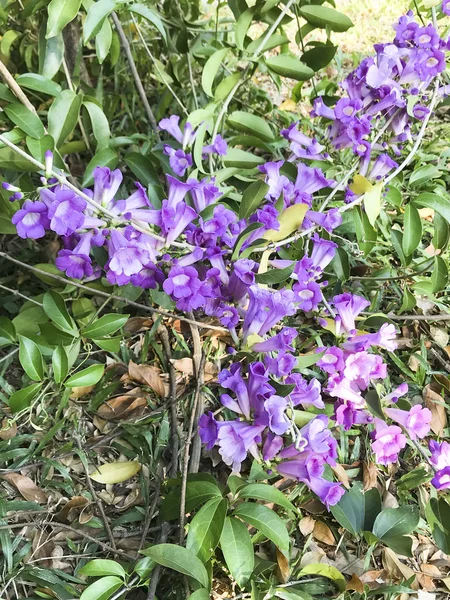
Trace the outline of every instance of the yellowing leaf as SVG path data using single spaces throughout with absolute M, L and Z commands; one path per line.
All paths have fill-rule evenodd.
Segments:
M 94 472 L 90 474 L 90 478 L 99 483 L 106 484 L 113 484 L 122 482 L 127 480 L 134 476 L 139 471 L 141 467 L 139 463 L 135 461 L 123 462 L 107 463 L 102 465 Z
M 282 110 L 292 112 L 297 112 L 297 104 L 291 99 L 286 99 L 278 106 L 279 110 Z
M 305 214 L 308 209 L 307 204 L 296 204 L 289 207 L 280 214 L 279 219 L 280 226 L 278 230 L 272 229 L 264 233 L 263 238 L 269 241 L 275 242 L 283 240 L 295 231 L 299 229 L 303 222 Z
M 372 226 L 374 226 L 375 222 L 381 211 L 381 203 L 382 205 L 381 193 L 384 185 L 382 181 L 372 186 L 364 195 L 364 207 L 369 221 Z
M 349 189 L 355 194 L 360 195 L 364 194 L 372 189 L 372 184 L 364 177 L 360 175 L 355 175 L 352 182 L 349 186 Z

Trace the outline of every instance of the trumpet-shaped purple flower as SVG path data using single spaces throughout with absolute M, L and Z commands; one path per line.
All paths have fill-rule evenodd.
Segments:
M 443 0 L 442 5 L 442 10 L 444 14 L 450 16 L 450 0 Z
M 206 414 L 203 414 L 200 418 L 198 422 L 198 426 L 200 438 L 203 444 L 205 444 L 207 449 L 209 450 L 213 448 L 217 441 L 218 437 L 219 424 L 214 417 L 213 413 L 211 411 Z
M 350 333 L 354 333 L 356 329 L 355 319 L 360 313 L 365 308 L 371 303 L 362 297 L 346 293 L 344 294 L 338 295 L 333 298 L 333 302 L 334 308 L 340 319 L 339 323 L 346 332 Z
M 214 183 L 214 178 L 209 181 L 205 178 L 199 182 L 193 179 L 188 179 L 187 183 L 191 185 L 190 193 L 193 201 L 195 210 L 199 213 L 203 211 L 207 206 L 214 203 L 222 194 L 219 189 Z
M 376 422 L 376 426 L 375 441 L 372 442 L 372 449 L 376 456 L 376 459 L 379 464 L 387 465 L 392 463 L 397 462 L 399 453 L 406 445 L 407 440 L 400 427 L 393 425 L 389 426 L 385 423 L 377 419 Z
M 82 235 L 78 243 L 73 250 L 66 249 L 60 250 L 55 261 L 56 266 L 70 278 L 81 279 L 92 276 L 94 272 L 90 255 L 92 240 L 94 234 L 93 232 L 89 232 Z
M 348 356 L 345 362 L 344 375 L 347 379 L 353 382 L 362 390 L 366 389 L 372 379 L 386 378 L 387 372 L 386 373 L 387 367 L 383 361 L 381 356 L 372 354 L 362 351 Z
M 432 415 L 430 410 L 419 405 L 415 405 L 408 411 L 392 408 L 386 408 L 385 412 L 390 418 L 398 423 L 406 429 L 411 439 L 414 440 L 424 438 L 429 432 Z
M 331 482 L 322 478 L 312 478 L 307 484 L 310 489 L 318 496 L 322 503 L 326 506 L 328 510 L 339 502 L 345 492 L 344 488 L 339 483 Z
M 16 225 L 17 233 L 21 238 L 25 238 L 38 239 L 45 236 L 46 229 L 48 229 L 50 225 L 50 221 L 48 217 L 48 210 L 46 204 L 40 201 L 33 202 L 27 199 L 23 204 L 22 208 L 15 213 L 12 218 L 12 223 Z
M 329 374 L 342 371 L 344 369 L 345 363 L 343 358 L 344 354 L 342 350 L 335 346 L 333 346 L 326 349 L 322 348 L 317 349 L 317 353 L 326 351 L 325 352 L 318 362 L 317 360 L 317 366 Z
M 313 419 L 306 425 L 300 429 L 300 435 L 307 443 L 305 449 L 314 453 L 314 454 L 322 456 L 324 461 L 333 466 L 336 464 L 337 452 L 337 443 L 328 427 L 328 417 L 325 415 L 319 415 Z
M 48 217 L 50 220 L 50 228 L 59 235 L 67 236 L 70 235 L 83 226 L 85 219 L 83 212 L 86 207 L 86 201 L 70 190 L 57 185 L 53 191 L 44 188 L 40 190 L 41 198 L 48 206 Z
M 101 167 L 99 166 L 94 169 L 93 175 L 94 179 L 94 193 L 93 197 L 94 201 L 103 206 L 109 205 L 114 199 L 114 197 L 119 188 L 123 178 L 121 171 L 118 169 L 112 171 L 107 167 Z
M 116 229 L 112 229 L 108 243 L 109 260 L 107 264 L 107 278 L 109 282 L 119 285 L 125 285 L 129 283 L 132 275 L 138 274 L 150 260 L 149 252 L 143 247 L 136 242 L 127 240 L 125 236 Z
M 283 350 L 278 353 L 276 357 L 271 357 L 267 354 L 264 360 L 265 363 L 271 373 L 278 377 L 283 377 L 289 375 L 297 364 L 297 359 L 293 355 Z
M 270 352 L 280 350 L 287 350 L 292 352 L 294 349 L 292 342 L 298 335 L 297 331 L 293 328 L 289 327 L 285 327 L 278 333 L 265 341 L 256 343 L 252 346 L 252 350 L 258 352 Z
M 277 435 L 283 435 L 290 428 L 290 423 L 285 413 L 287 406 L 287 399 L 273 394 L 269 399 L 265 400 L 264 405 L 265 411 L 267 412 L 268 418 L 269 429 Z
M 312 238 L 313 242 L 313 247 L 311 253 L 311 259 L 315 267 L 321 271 L 323 271 L 328 264 L 332 261 L 336 252 L 337 246 L 334 242 L 320 238 L 317 233 L 314 233 Z
M 161 224 L 162 230 L 166 238 L 166 245 L 169 245 L 179 237 L 190 223 L 197 217 L 197 213 L 193 208 L 189 206 L 183 201 L 178 202 L 175 209 L 169 205 L 167 200 L 163 200 L 162 205 L 161 214 L 162 220 Z
M 296 295 L 296 299 L 298 303 L 298 307 L 305 312 L 316 310 L 322 298 L 322 293 L 320 285 L 313 281 L 300 281 L 295 283 L 292 288 Z
M 220 156 L 226 156 L 228 149 L 228 145 L 225 139 L 220 135 L 216 135 L 216 136 L 212 144 L 203 147 L 203 155 L 213 154 L 217 154 Z
M 197 270 L 193 267 L 189 266 L 185 267 L 177 266 L 173 266 L 170 270 L 166 279 L 163 284 L 163 288 L 166 293 L 176 299 L 186 298 L 197 292 L 200 286 Z
M 295 385 L 294 389 L 290 394 L 290 398 L 294 406 L 296 406 L 300 404 L 305 406 L 312 405 L 319 409 L 325 406 L 321 396 L 321 386 L 319 381 L 314 378 L 309 381 L 305 380 L 300 373 L 291 373 L 285 380 L 286 385 Z
M 192 155 L 183 151 L 185 150 L 179 149 L 175 149 L 168 145 L 164 145 L 164 152 L 169 158 L 169 163 L 171 168 L 175 174 L 179 176 L 183 176 L 188 168 L 192 166 L 193 162 Z
M 448 466 L 436 472 L 432 480 L 431 479 L 431 484 L 438 490 L 446 489 L 450 488 L 450 466 Z

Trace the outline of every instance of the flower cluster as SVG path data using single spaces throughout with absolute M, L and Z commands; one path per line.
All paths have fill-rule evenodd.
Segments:
M 332 153 L 348 148 L 360 157 L 360 173 L 377 182 L 398 164 L 386 152 L 401 153 L 402 145 L 411 139 L 414 122 L 423 120 L 428 113 L 429 87 L 445 66 L 444 51 L 448 47 L 431 25 L 422 28 L 409 13 L 398 21 L 394 43 L 375 46 L 376 56 L 364 60 L 342 85 L 347 94 L 331 109 L 318 97 L 312 114 L 332 121 L 325 140 L 319 141 L 299 131 L 296 123 L 280 132 L 290 142 L 290 160 L 264 163 L 259 169 L 268 189 L 265 197 L 249 217 L 239 218 L 215 178 L 189 178 L 194 157 L 189 151 L 198 133 L 188 121 L 181 129 L 179 116 L 162 119 L 159 127 L 174 139 L 163 147 L 174 175 L 166 174 L 166 199 L 150 198 L 139 182 L 131 195 L 122 192 L 122 173 L 101 166 L 94 169 L 94 187 L 81 192 L 43 176 L 38 199 L 27 198 L 13 218 L 19 237 L 37 239 L 50 230 L 62 237 L 63 243 L 55 265 L 69 277 L 92 281 L 104 274 L 111 285 L 131 285 L 165 292 L 181 311 L 214 317 L 229 330 L 236 347 L 230 350 L 230 363 L 219 375 L 222 410 L 219 418 L 210 411 L 199 420 L 200 437 L 208 449 L 217 448 L 224 462 L 237 472 L 249 454 L 271 471 L 304 483 L 328 507 L 338 503 L 344 489 L 331 478 L 339 451 L 333 430 L 367 426 L 377 462 L 384 465 L 394 462 L 407 443 L 428 435 L 432 413 L 419 405 L 392 407 L 409 390 L 405 383 L 393 390 L 387 385 L 387 367 L 379 350 L 395 351 L 395 326 L 386 324 L 375 334 L 359 330 L 358 323 L 370 302 L 355 293 L 343 293 L 325 300 L 326 273 L 338 246 L 330 238 L 341 223 L 345 205 L 327 207 L 338 184 L 310 161 L 333 161 Z M 317 348 L 306 371 L 299 361 L 299 320 L 316 323 L 328 345 Z M 432 446 L 432 461 L 439 470 L 433 482 L 438 487 L 450 487 L 450 447 Z M 202 158 L 213 154 L 218 161 L 227 151 L 227 144 L 220 134 L 203 147 Z M 269 269 L 284 276 L 270 287 L 261 278 Z M 302 249 L 284 249 L 291 234 L 305 240 Z M 385 418 L 371 408 L 367 394 L 377 393 Z M 14 200 L 23 198 L 20 189 L 5 183 Z M 374 142 L 371 135 L 381 128 L 385 139 Z M 47 171 L 51 175 L 51 154 L 47 154 Z

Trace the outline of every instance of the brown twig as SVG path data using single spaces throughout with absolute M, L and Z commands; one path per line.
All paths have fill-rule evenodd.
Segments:
M 176 398 L 176 375 L 175 368 L 172 362 L 172 352 L 167 327 L 161 324 L 158 328 L 158 332 L 162 343 L 164 354 L 169 372 L 169 404 L 170 418 L 171 436 L 172 458 L 172 462 L 169 475 L 171 478 L 176 477 L 178 466 L 179 440 L 177 428 L 178 428 Z
M 228 332 L 228 329 L 218 326 L 210 325 L 203 323 L 166 311 L 147 306 L 130 300 L 121 296 L 101 291 L 84 284 L 75 281 L 55 274 L 44 271 L 34 266 L 25 263 L 8 255 L 8 254 L 0 251 L 0 257 L 4 258 L 9 261 L 33 272 L 52 278 L 67 285 L 71 285 L 77 288 L 89 291 L 99 296 L 123 302 L 130 306 L 138 308 L 146 312 L 157 314 L 170 318 L 176 319 L 190 324 L 194 324 L 201 328 L 224 332 Z
M 112 11 L 111 15 L 118 34 L 120 39 L 121 45 L 126 55 L 135 84 L 137 90 L 151 126 L 155 134 L 157 141 L 160 141 L 157 123 L 153 112 L 148 101 L 141 79 L 137 70 L 136 65 L 131 50 L 130 45 L 123 29 L 120 21 L 116 13 Z
M 28 99 L 12 75 L 2 61 L 0 59 L 0 75 L 6 84 L 9 88 L 26 108 L 35 114 L 38 114 L 35 108 Z
M 110 541 L 111 546 L 116 549 L 115 541 L 109 522 L 107 518 L 102 504 L 96 493 L 91 481 L 88 470 L 87 463 L 86 455 L 82 447 L 81 442 L 78 436 L 75 436 L 75 440 L 77 445 L 79 449 L 79 454 L 86 478 L 86 482 L 90 492 L 97 506 L 100 513 L 101 518 L 103 522 Z

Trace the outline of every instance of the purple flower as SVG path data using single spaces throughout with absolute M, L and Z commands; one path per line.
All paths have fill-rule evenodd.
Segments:
M 438 490 L 446 489 L 450 488 L 450 465 L 435 473 L 434 477 L 431 481 L 431 484 Z
M 139 273 L 150 260 L 150 256 L 147 250 L 133 241 L 127 240 L 125 236 L 116 229 L 112 229 L 108 243 L 109 260 L 106 266 L 107 270 L 107 278 L 110 283 L 116 284 L 122 286 L 130 282 L 131 276 Z
M 264 407 L 268 415 L 269 423 L 269 429 L 277 435 L 283 435 L 290 428 L 290 422 L 285 413 L 287 402 L 286 398 L 275 395 L 264 401 Z
M 41 199 L 48 205 L 48 216 L 50 220 L 50 228 L 59 235 L 67 236 L 70 235 L 83 226 L 85 219 L 83 212 L 86 207 L 86 201 L 70 190 L 57 185 L 53 191 L 44 188 L 40 190 Z
M 235 301 L 238 302 L 248 293 L 248 288 L 255 283 L 255 271 L 256 263 L 250 259 L 240 259 L 235 261 L 232 266 L 233 270 L 229 278 L 228 287 L 228 291 Z
M 365 403 L 364 399 L 361 395 L 361 390 L 355 382 L 351 381 L 337 373 L 335 373 L 328 378 L 328 385 L 326 389 L 330 396 L 335 397 L 346 402 L 350 402 L 359 408 L 363 407 Z
M 322 299 L 322 293 L 320 285 L 313 281 L 301 282 L 295 283 L 292 288 L 296 295 L 297 302 L 299 302 L 299 308 L 305 312 L 317 309 L 319 303 Z
M 298 335 L 297 331 L 293 328 L 289 327 L 284 327 L 279 333 L 264 341 L 254 344 L 251 349 L 256 352 L 270 352 L 280 350 L 286 350 L 293 351 L 294 349 L 292 342 Z
M 187 226 L 190 223 L 197 217 L 197 213 L 193 208 L 189 206 L 183 201 L 178 202 L 175 209 L 169 205 L 167 200 L 163 200 L 161 212 L 162 220 L 162 230 L 166 237 L 166 245 L 170 245 L 174 241 L 180 236 Z
M 216 136 L 212 144 L 203 147 L 203 155 L 211 154 L 215 153 L 221 156 L 226 156 L 228 149 L 228 145 L 225 139 L 220 135 L 216 135 Z
M 263 460 L 268 461 L 273 460 L 283 446 L 284 441 L 282 437 L 269 432 L 266 437 L 262 450 Z
M 220 425 L 218 435 L 219 451 L 225 464 L 232 466 L 234 472 L 239 472 L 242 461 L 246 458 L 248 450 L 256 455 L 256 445 L 255 440 L 261 433 L 265 426 L 263 425 L 249 425 L 246 423 L 237 421 L 227 422 Z
M 25 238 L 37 239 L 45 236 L 45 230 L 49 227 L 50 223 L 47 213 L 47 207 L 45 203 L 40 201 L 33 202 L 27 199 L 23 204 L 22 208 L 15 213 L 12 218 L 12 222 L 16 227 L 18 235 L 22 238 L 27 239 Z
M 311 227 L 310 222 L 311 222 L 324 229 L 330 233 L 342 223 L 342 217 L 340 212 L 338 208 L 333 208 L 324 213 L 322 213 L 310 210 L 306 211 L 305 215 L 305 219 L 302 224 L 304 229 L 308 229 Z
M 158 283 L 162 283 L 165 279 L 164 275 L 160 269 L 150 262 L 138 273 L 131 276 L 131 284 L 137 287 L 144 289 L 154 289 L 158 287 Z
M 333 374 L 337 371 L 342 371 L 345 364 L 343 358 L 343 352 L 339 347 L 334 346 L 326 349 L 322 348 L 317 349 L 317 353 L 322 352 L 325 350 L 324 354 L 316 364 L 320 368 L 329 374 Z
M 180 117 L 177 115 L 172 115 L 171 117 L 162 119 L 159 123 L 158 126 L 160 130 L 168 132 L 173 138 L 181 144 L 183 143 L 183 134 L 179 126 Z
M 230 329 L 235 328 L 239 321 L 239 315 L 237 310 L 234 306 L 228 305 L 223 305 L 216 311 L 216 315 L 219 319 L 222 325 Z
M 386 408 L 385 412 L 390 418 L 398 423 L 406 429 L 411 439 L 414 440 L 424 438 L 429 432 L 432 415 L 430 410 L 419 405 L 415 405 L 408 411 L 406 411 L 394 408 Z
M 295 385 L 294 389 L 290 394 L 290 398 L 294 406 L 301 404 L 306 406 L 311 405 L 315 406 L 317 408 L 324 408 L 325 406 L 321 396 L 321 386 L 319 381 L 314 378 L 309 382 L 303 378 L 301 374 L 297 373 L 291 373 L 285 380 L 286 385 Z
M 333 305 L 340 319 L 339 323 L 347 333 L 354 333 L 356 329 L 355 319 L 363 309 L 370 305 L 369 301 L 362 297 L 346 293 L 344 294 L 338 295 L 333 298 Z
M 293 369 L 297 364 L 297 360 L 292 354 L 288 353 L 284 350 L 282 350 L 273 358 L 266 354 L 264 361 L 266 365 L 271 373 L 278 377 L 283 377 L 290 374 Z
M 331 241 L 320 238 L 315 232 L 312 238 L 313 242 L 313 246 L 311 254 L 311 259 L 315 267 L 321 271 L 323 271 L 328 264 L 332 261 L 336 252 L 337 244 Z
M 168 145 L 164 145 L 164 153 L 169 156 L 169 163 L 171 168 L 175 174 L 179 176 L 183 176 L 188 168 L 192 166 L 193 162 L 192 155 L 184 152 L 181 148 L 177 150 Z
M 273 200 L 277 200 L 280 196 L 285 188 L 289 185 L 289 181 L 287 177 L 280 174 L 280 170 L 284 163 L 283 161 L 279 161 L 275 162 L 267 162 L 263 165 L 258 166 L 259 171 L 266 174 L 265 182 L 269 187 L 266 198 Z
M 73 250 L 66 249 L 60 250 L 55 261 L 56 266 L 70 278 L 81 279 L 92 276 L 94 271 L 91 262 L 90 253 L 92 241 L 94 234 L 92 231 L 81 236 L 80 240 Z
M 344 488 L 338 483 L 331 482 L 322 478 L 312 478 L 307 484 L 310 489 L 318 496 L 321 501 L 327 508 L 329 510 L 331 506 L 336 505 L 341 499 L 345 492 Z
M 386 370 L 387 366 L 383 361 L 381 356 L 377 355 L 369 354 L 365 351 L 350 354 L 345 361 L 344 375 L 347 379 L 354 382 L 360 389 L 365 390 L 372 379 L 386 378 L 387 374 Z
M 438 470 L 442 470 L 446 467 L 450 467 L 450 443 L 444 441 L 439 443 L 434 440 L 429 440 L 429 447 L 431 454 L 430 461 Z
M 94 201 L 103 206 L 109 205 L 113 200 L 119 188 L 123 178 L 121 171 L 118 169 L 112 171 L 107 167 L 102 167 L 98 166 L 94 170 L 93 174 L 94 178 Z
M 216 443 L 218 438 L 218 432 L 219 428 L 218 423 L 214 417 L 213 412 L 208 412 L 208 414 L 203 414 L 200 418 L 198 422 L 198 426 L 199 434 L 201 440 L 208 450 L 212 449 Z
M 236 213 L 228 209 L 224 205 L 220 204 L 214 208 L 213 217 L 205 221 L 201 218 L 199 220 L 200 227 L 204 233 L 214 237 L 214 238 L 221 237 L 225 234 L 229 225 L 237 221 Z
M 203 211 L 208 205 L 212 204 L 221 196 L 221 192 L 214 184 L 214 180 L 209 181 L 205 178 L 199 182 L 193 179 L 188 179 L 187 183 L 191 185 L 190 193 L 193 201 L 195 210 L 199 213 Z
M 309 167 L 301 163 L 297 166 L 297 175 L 295 183 L 295 188 L 307 194 L 312 194 L 326 187 L 332 187 L 335 185 L 335 181 L 326 179 L 321 169 L 317 168 Z
M 450 16 L 450 0 L 443 0 L 442 5 L 442 10 L 444 14 Z
M 174 266 L 170 270 L 166 279 L 163 284 L 163 288 L 165 292 L 176 299 L 186 298 L 198 291 L 200 284 L 197 271 L 194 267 L 186 266 L 188 267 Z
M 328 427 L 328 417 L 325 415 L 319 415 L 312 420 L 300 430 L 301 437 L 307 444 L 304 449 L 312 452 L 315 454 L 321 455 L 324 461 L 333 466 L 336 464 L 337 452 L 337 443 Z
M 387 465 L 398 461 L 398 454 L 406 445 L 407 440 L 400 427 L 394 425 L 388 426 L 383 422 L 377 419 L 376 422 L 376 427 L 375 440 L 372 444 L 372 449 L 376 456 L 376 461 L 380 464 Z

